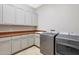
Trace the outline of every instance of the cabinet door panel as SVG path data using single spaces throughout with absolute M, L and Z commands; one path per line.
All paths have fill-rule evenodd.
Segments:
M 22 36 L 25 37 L 21 39 L 21 47 L 22 49 L 32 46 L 34 44 L 34 40 L 32 36 L 33 35 L 26 35 Z
M 34 13 L 32 14 L 32 18 L 31 22 L 32 20 L 32 25 L 35 26 L 37 26 L 38 22 L 37 15 L 38 14 Z
M 26 42 L 29 41 L 25 38 L 24 37 L 21 41 L 21 48 L 23 49 L 28 47 L 28 43 Z
M 2 24 L 2 5 L 0 3 L 0 24 Z
M 26 12 L 25 15 L 25 24 L 28 25 L 32 25 L 31 18 L 31 12 Z
M 12 53 L 14 53 L 20 50 L 21 50 L 21 46 L 20 39 L 12 39 Z
M 25 20 L 24 15 L 25 15 L 23 10 L 17 8 L 16 11 L 16 24 L 23 25 L 25 24 Z
M 39 47 L 40 47 L 40 40 L 41 39 L 37 38 L 35 40 L 35 45 Z
M 30 34 L 27 39 L 28 39 L 28 46 L 30 46 L 34 45 L 34 39 L 33 35 Z
M 15 24 L 15 7 L 8 5 L 3 5 L 3 23 L 6 24 Z
M 39 47 L 40 47 L 40 35 L 36 34 L 35 35 L 35 45 Z
M 32 45 L 33 45 L 32 39 L 30 38 L 28 38 L 28 47 Z
M 11 54 L 11 42 L 10 38 L 1 38 L 1 40 L 4 39 L 4 41 L 0 41 L 0 55 L 7 55 Z M 6 39 L 7 39 L 7 40 L 6 41 Z

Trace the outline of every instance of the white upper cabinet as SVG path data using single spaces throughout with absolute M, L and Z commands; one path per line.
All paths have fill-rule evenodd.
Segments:
M 12 4 L 16 7 L 22 9 L 25 11 L 31 11 L 29 12 L 33 11 L 33 13 L 35 9 L 25 4 Z
M 28 25 L 32 25 L 31 16 L 32 15 L 31 12 L 26 12 L 25 15 L 25 24 Z
M 38 21 L 37 20 L 37 15 L 34 10 L 34 9 L 26 5 L 22 5 L 10 4 L 3 4 L 5 5 L 0 5 L 0 24 L 4 24 L 13 25 L 20 25 L 33 26 L 37 26 Z
M 3 23 L 6 24 L 15 24 L 15 7 L 14 7 L 10 5 L 3 5 Z
M 0 24 L 2 24 L 2 5 L 0 5 Z
M 32 20 L 32 24 L 33 26 L 37 26 L 38 25 L 38 21 L 37 14 L 36 13 L 32 13 L 32 18 L 31 16 Z
M 38 21 L 37 18 L 37 14 L 33 12 L 26 12 L 25 17 L 25 19 L 26 25 L 35 26 L 37 26 Z
M 20 25 L 24 25 L 25 23 L 25 15 L 24 17 L 25 14 L 23 10 L 17 8 L 16 11 L 16 24 Z

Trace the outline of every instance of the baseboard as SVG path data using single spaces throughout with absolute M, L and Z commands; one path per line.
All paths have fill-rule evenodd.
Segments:
M 40 49 L 41 48 L 36 45 L 31 45 L 33 46 L 30 46 L 24 49 L 18 51 L 10 55 L 14 55 L 21 52 L 34 46 Z
M 33 44 L 32 46 L 30 46 L 24 49 L 18 51 L 10 55 L 14 55 L 21 52 L 34 46 Z
M 32 45 L 34 46 L 40 49 L 41 48 L 36 45 Z

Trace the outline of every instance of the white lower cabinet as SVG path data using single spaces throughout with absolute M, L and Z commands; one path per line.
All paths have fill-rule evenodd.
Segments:
M 28 39 L 26 37 L 28 36 L 24 35 L 23 34 L 21 41 L 21 49 L 24 49 L 28 47 L 28 42 L 27 44 Z
M 31 46 L 34 45 L 34 39 L 32 34 L 28 34 L 30 35 L 26 35 L 22 36 L 25 38 L 22 38 L 21 43 L 21 48 L 23 49 Z
M 23 35 L 10 37 L 2 38 L 0 38 L 0 55 L 9 55 L 17 52 L 21 50 L 31 46 L 35 44 L 38 46 L 39 46 L 39 39 L 37 39 L 35 38 L 35 34 L 29 34 L 27 35 Z
M 12 54 L 26 48 L 31 46 L 34 45 L 34 41 L 33 34 L 28 34 L 30 35 L 24 35 L 12 37 Z
M 39 47 L 40 47 L 40 35 L 39 34 L 35 34 L 35 45 Z
M 0 38 L 0 55 L 7 55 L 11 54 L 11 38 L 9 37 L 7 38 Z
M 27 39 L 28 41 L 27 40 L 28 46 L 28 47 L 34 45 L 34 34 L 30 34 L 28 36 L 27 34 Z
M 21 50 L 21 40 L 19 36 L 14 36 L 16 37 L 12 37 L 12 54 L 20 50 Z

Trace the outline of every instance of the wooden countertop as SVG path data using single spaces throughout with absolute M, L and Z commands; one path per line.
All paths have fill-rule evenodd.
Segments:
M 43 30 L 28 30 L 26 31 L 19 31 L 7 32 L 0 32 L 0 38 L 9 37 L 22 35 L 34 34 L 36 32 L 47 32 Z

